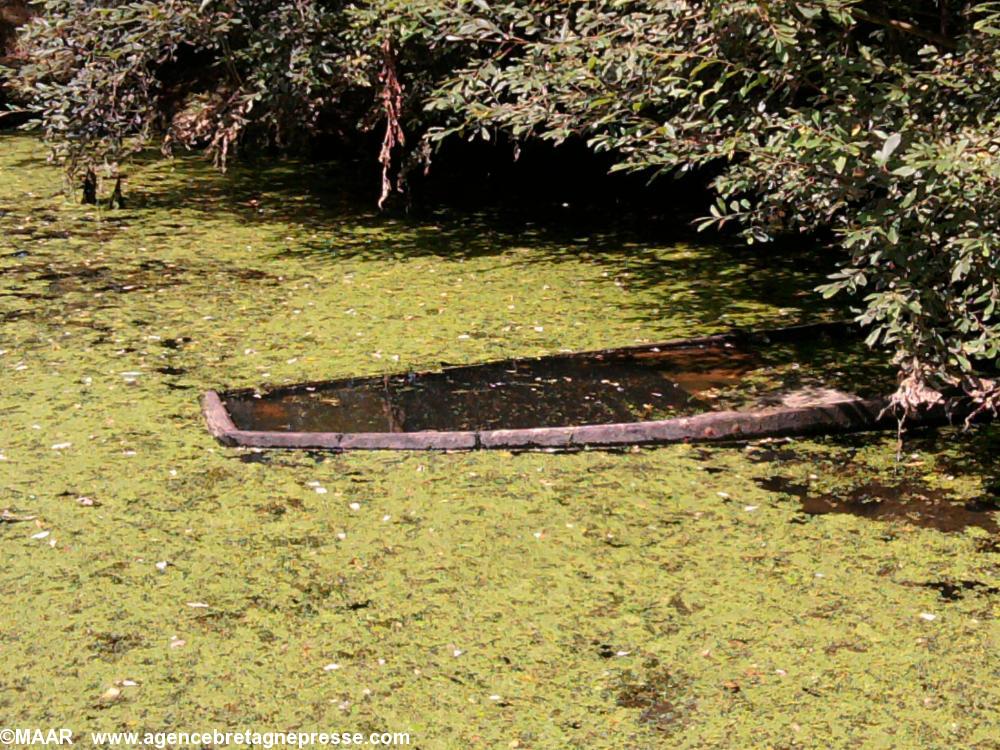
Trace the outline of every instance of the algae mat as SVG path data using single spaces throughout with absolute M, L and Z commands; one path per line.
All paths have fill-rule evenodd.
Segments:
M 1000 445 L 997 428 L 915 437 L 897 466 L 892 440 L 871 437 L 707 449 L 682 446 L 624 453 L 534 454 L 267 454 L 220 449 L 202 427 L 196 396 L 212 386 L 274 384 L 610 346 L 711 333 L 735 324 L 778 325 L 821 315 L 796 262 L 691 244 L 656 245 L 613 235 L 578 237 L 496 226 L 476 219 L 411 222 L 379 219 L 336 177 L 288 161 L 221 177 L 196 160 L 143 161 L 129 168 L 130 210 L 106 213 L 67 201 L 41 147 L 28 137 L 0 137 L 0 511 L 0 591 L 0 715 L 6 724 L 97 730 L 219 729 L 404 731 L 425 748 L 815 747 L 996 748 L 999 562 L 992 459 Z

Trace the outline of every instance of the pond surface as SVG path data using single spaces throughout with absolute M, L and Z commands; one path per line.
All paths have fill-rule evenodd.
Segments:
M 204 428 L 197 397 L 210 388 L 278 389 L 299 382 L 387 375 L 652 342 L 844 316 L 810 291 L 829 265 L 827 256 L 713 245 L 690 237 L 673 240 L 440 215 L 410 220 L 381 218 L 339 171 L 288 161 L 239 167 L 222 177 L 197 158 L 139 160 L 128 168 L 127 211 L 95 209 L 65 198 L 60 174 L 31 137 L 2 136 L 0 146 L 0 577 L 6 616 L 0 619 L 0 714 L 22 726 L 57 724 L 87 730 L 182 729 L 192 716 L 208 728 L 409 730 L 420 747 L 592 748 L 649 747 L 992 747 L 1000 691 L 996 673 L 1000 548 L 996 533 L 998 428 L 910 435 L 898 463 L 894 435 L 872 435 L 715 448 L 684 446 L 564 455 L 258 452 L 220 448 Z M 836 346 L 749 362 L 735 391 L 727 381 L 672 381 L 719 408 L 779 390 L 821 385 L 851 392 L 878 364 L 865 351 Z

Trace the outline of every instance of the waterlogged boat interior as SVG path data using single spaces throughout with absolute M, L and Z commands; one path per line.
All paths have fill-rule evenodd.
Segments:
M 851 381 L 850 393 L 837 386 L 849 380 L 848 372 L 832 367 L 828 354 L 835 350 L 841 357 L 853 335 L 850 326 L 836 323 L 801 326 L 755 333 L 743 332 L 644 346 L 501 361 L 418 372 L 410 372 L 211 394 L 204 407 L 215 434 L 238 444 L 324 447 L 307 436 L 326 435 L 325 447 L 471 447 L 557 445 L 613 442 L 657 442 L 688 438 L 672 429 L 679 426 L 711 437 L 719 432 L 716 428 L 684 419 L 743 410 L 752 418 L 762 408 L 768 415 L 838 404 L 856 405 L 883 391 L 884 383 Z M 672 428 L 657 432 L 642 428 L 652 424 Z M 343 441 L 352 435 L 366 438 L 359 442 Z M 875 419 L 867 410 L 857 421 Z M 617 430 L 598 430 L 600 426 L 615 426 Z
M 602 424 L 659 419 L 695 413 L 712 407 L 699 393 L 733 384 L 754 365 L 753 353 L 728 345 L 684 349 L 516 360 L 450 368 L 435 372 L 408 373 L 356 379 L 277 390 L 269 393 L 236 393 L 224 399 L 230 414 L 239 429 L 314 432 L 399 432 L 512 429 L 587 424 Z

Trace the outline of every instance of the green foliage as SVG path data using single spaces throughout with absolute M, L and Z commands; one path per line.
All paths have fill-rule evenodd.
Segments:
M 284 146 L 319 133 L 318 122 L 324 111 L 343 105 L 345 92 L 371 84 L 372 51 L 355 37 L 346 3 L 320 3 L 271 0 L 264 2 L 228 2 L 221 0 L 186 2 L 47 0 L 40 20 L 29 26 L 22 42 L 30 49 L 31 61 L 19 71 L 19 87 L 29 91 L 58 157 L 73 171 L 97 161 L 116 161 L 146 144 L 154 134 L 165 138 L 165 145 L 206 146 L 221 165 L 239 142 L 266 142 Z
M 35 57 L 21 72 L 20 85 L 33 95 L 50 138 L 70 166 L 117 158 L 161 131 L 168 142 L 206 145 L 221 161 L 238 142 L 253 140 L 284 144 L 323 133 L 355 133 L 376 123 L 389 97 L 379 97 L 386 61 L 378 52 L 390 40 L 406 95 L 402 116 L 406 131 L 421 133 L 425 147 L 454 137 L 551 141 L 584 137 L 595 151 L 612 153 L 618 169 L 665 174 L 708 168 L 718 197 L 700 226 L 737 229 L 752 245 L 789 232 L 830 234 L 845 263 L 822 293 L 853 293 L 862 303 L 857 317 L 870 328 L 869 342 L 895 349 L 901 369 L 900 407 L 935 399 L 941 389 L 959 387 L 990 405 L 998 402 L 997 384 L 976 374 L 1000 355 L 998 219 L 1000 215 L 1000 3 L 971 3 L 839 0 L 638 1 L 480 0 L 382 0 L 361 5 L 311 0 L 152 2 L 50 0 L 26 39 Z
M 962 385 L 973 394 L 996 397 L 995 386 L 975 376 L 973 362 L 995 362 L 999 352 L 997 223 L 1000 208 L 997 151 L 1000 146 L 1000 45 L 997 4 L 982 4 L 953 19 L 940 18 L 932 32 L 923 13 L 938 4 L 882 3 L 884 16 L 876 16 L 855 0 L 797 2 L 508 4 L 487 14 L 490 24 L 474 23 L 484 4 L 460 4 L 468 17 L 455 19 L 449 36 L 493 46 L 493 54 L 471 61 L 440 88 L 431 106 L 448 113 L 451 121 L 430 131 L 434 139 L 461 133 L 488 136 L 492 130 L 559 142 L 571 136 L 585 136 L 595 150 L 614 152 L 619 168 L 675 172 L 713 164 L 718 198 L 700 227 L 737 225 L 748 243 L 765 242 L 781 232 L 831 229 L 847 257 L 841 272 L 821 291 L 829 296 L 846 290 L 863 298 L 859 319 L 870 327 L 869 341 L 896 348 L 903 375 L 900 405 L 935 397 L 931 388 Z M 949 20 L 956 33 L 950 37 L 940 30 Z

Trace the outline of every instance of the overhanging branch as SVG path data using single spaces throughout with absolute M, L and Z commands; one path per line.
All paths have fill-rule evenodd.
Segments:
M 955 49 L 956 45 L 954 40 L 939 33 L 927 30 L 909 22 L 885 17 L 869 13 L 857 8 L 852 8 L 851 12 L 857 19 L 880 26 L 898 31 L 902 33 L 924 39 L 946 49 Z

